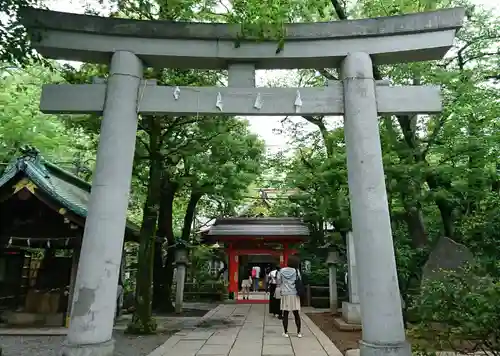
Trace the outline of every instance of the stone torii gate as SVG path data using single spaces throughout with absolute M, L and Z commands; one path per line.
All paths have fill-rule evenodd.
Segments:
M 441 110 L 439 88 L 420 86 L 391 87 L 374 81 L 372 65 L 440 59 L 451 46 L 464 17 L 464 10 L 459 8 L 409 15 L 361 20 L 286 25 L 285 48 L 276 55 L 276 42 L 245 39 L 237 49 L 234 44 L 240 25 L 187 23 L 114 19 L 29 9 L 24 9 L 22 17 L 35 49 L 48 58 L 110 64 L 108 81 L 87 85 L 45 85 L 40 106 L 44 113 L 103 113 L 97 161 L 74 294 L 70 327 L 62 355 L 112 355 L 112 326 L 135 144 L 138 114 L 193 115 L 344 115 L 344 121 L 353 232 L 358 269 L 363 335 L 360 347 L 362 356 L 389 355 L 410 355 L 410 348 L 405 338 L 378 128 L 378 115 L 435 113 Z M 324 88 L 255 88 L 255 69 L 328 68 L 341 67 L 341 81 L 332 81 Z M 160 86 L 142 79 L 144 67 L 173 68 L 229 69 L 229 86 L 224 88 L 176 87 Z

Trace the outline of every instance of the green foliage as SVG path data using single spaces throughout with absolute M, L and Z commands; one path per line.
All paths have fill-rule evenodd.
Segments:
M 340 2 L 333 0 L 333 5 L 339 18 L 387 16 L 396 14 L 429 10 L 463 4 L 469 9 L 465 27 L 459 32 L 456 47 L 444 60 L 440 61 L 393 65 L 376 68 L 377 79 L 388 78 L 395 84 L 408 85 L 434 84 L 443 86 L 444 109 L 442 114 L 422 117 L 401 116 L 381 118 L 380 127 L 386 182 L 398 270 L 399 284 L 407 306 L 411 306 L 412 296 L 419 293 L 422 268 L 435 241 L 442 235 L 450 237 L 472 249 L 490 275 L 497 276 L 499 216 L 500 168 L 498 149 L 500 145 L 499 126 L 500 104 L 498 87 L 493 84 L 498 78 L 498 56 L 496 42 L 500 36 L 500 24 L 498 16 L 468 4 L 445 1 L 357 1 L 352 8 L 346 9 Z M 293 192 L 283 204 L 277 204 L 276 209 L 286 215 L 301 216 L 309 223 L 312 233 L 312 241 L 301 248 L 305 252 L 321 254 L 321 247 L 333 245 L 345 259 L 343 240 L 328 240 L 328 228 L 343 231 L 350 229 L 350 223 L 343 129 L 330 118 L 316 117 L 304 117 L 305 121 L 284 120 L 282 132 L 291 137 L 294 152 L 274 157 L 273 170 L 286 175 L 277 185 Z M 324 85 L 317 73 L 300 71 L 297 82 L 309 85 Z M 329 79 L 335 79 L 335 73 L 320 69 L 320 74 Z M 317 127 L 311 133 L 311 124 Z
M 19 149 L 27 145 L 37 148 L 46 159 L 72 171 L 77 174 L 86 172 L 85 167 L 91 167 L 94 153 L 93 146 L 93 137 L 77 129 L 67 129 L 60 117 L 53 115 L 44 115 L 39 110 L 39 102 L 42 84 L 60 80 L 59 75 L 40 65 L 34 64 L 21 69 L 3 62 L 0 66 L 0 160 L 1 168 L 17 154 L 19 153 Z M 65 116 L 69 121 L 72 116 Z
M 148 335 L 153 334 L 157 331 L 157 326 L 156 321 L 152 318 L 140 318 L 135 316 L 135 313 L 132 322 L 127 325 L 126 333 L 137 335 Z M 142 320 L 148 320 L 145 324 Z
M 328 132 L 326 126 L 323 130 L 303 135 L 304 125 L 288 122 L 284 128 L 284 132 L 290 134 L 294 139 L 297 150 L 292 159 L 286 156 L 277 156 L 273 162 L 276 170 L 286 173 L 284 183 L 292 192 L 288 197 L 288 211 L 285 210 L 285 215 L 300 216 L 309 223 L 312 234 L 313 243 L 320 246 L 326 242 L 326 235 L 325 226 L 331 225 L 338 231 L 347 231 L 350 226 L 349 208 L 347 192 L 347 175 L 346 160 L 342 129 L 334 129 Z M 329 145 L 327 150 L 325 146 L 325 141 Z
M 312 264 L 311 265 L 311 270 L 309 273 L 305 274 L 308 284 L 316 286 L 323 286 L 328 285 L 329 281 L 329 274 L 328 267 L 326 266 L 320 266 Z
M 29 64 L 30 58 L 37 58 L 29 46 L 29 43 L 25 32 L 19 21 L 19 11 L 21 7 L 32 6 L 38 7 L 44 3 L 44 1 L 36 0 L 2 0 L 0 3 L 0 61 L 9 63 L 13 63 L 17 65 L 22 64 Z
M 264 147 L 263 142 L 256 136 L 250 133 L 248 123 L 242 120 L 225 117 L 212 120 L 205 120 L 198 123 L 199 136 L 208 135 L 207 145 L 203 145 L 191 150 L 190 154 L 183 157 L 183 183 L 193 191 L 205 194 L 221 196 L 228 199 L 236 199 L 238 195 L 244 192 L 249 184 L 258 177 L 261 170 Z
M 500 242 L 500 197 L 497 195 L 485 202 L 482 213 L 467 217 L 462 223 L 459 230 L 463 233 L 464 238 L 464 242 L 468 245 L 478 258 L 483 266 L 489 273 L 497 278 L 500 278 L 500 271 L 498 268 L 498 246 Z
M 276 51 L 276 55 L 284 49 L 285 44 L 286 30 L 285 24 L 293 22 L 321 20 L 325 20 L 330 12 L 331 5 L 329 1 L 325 0 L 314 0 L 305 2 L 298 0 L 233 0 L 231 3 L 231 8 L 227 8 L 227 12 L 221 16 L 224 22 L 234 23 L 240 25 L 240 30 L 237 35 L 237 39 L 235 43 L 235 47 L 240 47 L 243 40 L 269 41 L 273 40 L 278 42 Z
M 190 283 L 185 286 L 186 299 L 195 300 L 205 300 L 209 299 L 216 300 L 223 300 L 227 299 L 227 286 L 223 280 L 214 278 L 214 276 L 210 274 L 208 267 L 208 263 L 213 260 L 220 258 L 218 251 L 210 246 L 203 245 L 192 246 L 190 253 L 189 278 Z
M 166 238 L 168 248 L 163 269 L 155 272 L 156 276 L 163 274 L 161 278 L 167 304 L 169 303 L 172 280 L 172 264 L 176 244 L 191 244 L 193 225 L 200 203 L 210 206 L 214 201 L 238 199 L 240 192 L 259 175 L 264 146 L 256 136 L 250 134 L 247 123 L 238 119 L 222 117 L 183 117 L 154 116 L 140 118 L 134 171 L 132 199 L 138 216 L 143 203 L 144 209 L 141 233 L 140 257 L 138 262 L 141 279 L 151 276 L 147 271 L 152 254 L 152 240 L 158 236 Z M 143 19 L 205 21 L 209 19 L 216 4 L 211 2 L 189 1 L 159 1 L 154 0 L 137 2 L 117 1 L 117 11 L 111 16 Z M 205 71 L 166 69 L 147 69 L 144 76 L 149 79 L 156 79 L 160 85 L 194 85 L 203 86 L 216 85 L 220 78 L 220 73 Z M 65 74 L 67 81 L 79 83 L 88 82 L 91 76 L 106 76 L 106 67 L 86 65 L 77 72 L 70 69 Z M 98 133 L 100 118 L 72 123 L 86 132 Z M 150 303 L 146 286 L 150 284 L 147 280 L 140 294 L 146 300 L 144 305 Z M 147 317 L 143 312 L 140 318 Z
M 380 1 L 360 0 L 348 6 L 337 0 L 300 1 L 296 0 L 233 0 L 225 10 L 226 2 L 210 1 L 119 0 L 112 16 L 155 20 L 241 23 L 240 40 L 277 40 L 279 50 L 283 49 L 285 35 L 283 23 L 383 16 L 462 5 L 466 5 L 468 17 L 453 49 L 444 60 L 376 67 L 376 79 L 388 78 L 395 84 L 438 84 L 443 88 L 444 108 L 442 114 L 427 116 L 394 116 L 381 118 L 380 129 L 387 189 L 401 290 L 408 305 L 412 294 L 419 296 L 415 309 L 423 317 L 418 330 L 431 330 L 436 317 L 453 338 L 488 337 L 499 323 L 494 314 L 499 315 L 492 298 L 498 298 L 498 286 L 490 279 L 500 275 L 497 263 L 500 225 L 500 129 L 500 92 L 494 84 L 498 77 L 498 42 L 500 27 L 499 17 L 463 1 L 445 0 L 384 0 Z M 270 207 L 253 207 L 248 213 L 252 215 L 299 216 L 309 223 L 312 233 L 311 241 L 300 248 L 301 256 L 312 261 L 311 283 L 325 284 L 328 272 L 323 264 L 328 248 L 333 246 L 345 259 L 344 239 L 329 232 L 343 232 L 351 228 L 348 196 L 345 146 L 341 122 L 325 117 L 306 117 L 301 121 L 284 120 L 283 134 L 290 136 L 293 151 L 264 160 L 263 143 L 251 133 L 246 122 L 235 118 L 215 117 L 164 117 L 140 117 L 131 199 L 131 216 L 140 222 L 145 207 L 152 207 L 148 220 L 168 221 L 167 232 L 160 236 L 174 236 L 173 246 L 177 241 L 196 246 L 197 216 L 211 217 L 233 215 L 248 191 L 247 187 L 258 179 L 264 166 L 270 167 L 266 183 L 284 191 Z M 37 146 L 50 160 L 87 161 L 94 153 L 94 140 L 99 131 L 100 117 L 41 116 L 38 109 L 41 82 L 62 81 L 59 76 L 41 67 L 31 66 L 24 71 L 3 65 L 0 95 L 0 162 L 5 162 L 23 144 Z M 443 234 L 472 248 L 484 272 L 470 271 L 464 276 L 450 275 L 441 283 L 428 284 L 419 292 L 420 271 L 434 242 Z M 160 84 L 207 86 L 215 85 L 224 79 L 221 72 L 165 69 L 147 69 L 144 77 L 157 79 Z M 67 67 L 65 80 L 75 83 L 89 82 L 94 75 L 105 77 L 108 69 L 104 66 L 83 65 L 79 71 Z M 325 78 L 336 79 L 335 70 L 297 71 L 299 85 L 324 85 Z M 147 315 L 134 319 L 132 329 L 143 332 L 155 330 Z M 196 272 L 210 256 L 209 251 L 196 247 L 192 254 Z M 167 188 L 174 191 L 174 201 L 147 204 L 147 198 L 161 196 Z M 149 190 L 151 169 L 160 169 L 161 191 Z M 26 51 L 0 46 L 14 61 Z M 20 2 L 10 1 L 0 9 L 14 15 Z M 158 227 L 150 225 L 146 238 L 153 239 Z M 159 216 L 162 207 L 171 208 L 169 215 Z M 197 280 L 209 281 L 209 276 L 200 273 Z M 341 262 L 338 269 L 340 283 L 344 267 Z M 150 303 L 139 297 L 137 303 Z M 467 284 L 468 278 L 474 278 L 475 283 Z M 166 252 L 171 259 L 174 248 Z
M 493 355 L 500 355 L 500 305 L 498 301 L 500 297 L 500 284 L 497 279 L 479 270 L 468 268 L 463 271 L 457 272 L 445 272 L 441 280 L 425 281 L 420 294 L 416 300 L 412 313 L 418 315 L 419 321 L 412 330 L 411 335 L 416 340 L 422 340 L 418 343 L 424 351 L 451 350 L 461 353 L 475 351 L 489 352 Z M 499 270 L 500 265 L 496 265 Z
M 208 280 L 200 281 L 193 283 L 187 284 L 185 290 L 185 299 L 193 301 L 223 301 L 228 299 L 228 286 L 223 281 L 219 280 L 214 280 L 206 279 Z
M 190 268 L 189 266 L 190 274 L 190 279 L 202 282 L 207 280 L 211 278 L 207 266 L 207 264 L 214 259 L 215 255 L 214 253 L 214 249 L 209 246 L 205 245 L 197 245 L 191 249 L 189 258 L 190 262 Z

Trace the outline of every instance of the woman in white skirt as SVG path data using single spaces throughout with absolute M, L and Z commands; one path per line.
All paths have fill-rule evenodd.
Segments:
M 297 278 L 301 278 L 299 271 L 298 272 L 299 261 L 296 257 L 290 256 L 287 266 L 281 269 L 278 273 L 278 285 L 280 288 L 281 294 L 281 298 L 280 302 L 281 306 L 283 327 L 284 329 L 283 336 L 289 338 L 288 329 L 288 323 L 289 313 L 292 312 L 294 316 L 295 322 L 297 329 L 297 335 L 300 339 L 302 337 L 301 330 L 301 321 L 299 313 L 301 308 L 300 301 L 300 297 L 295 286 Z
M 251 273 L 249 273 L 247 279 L 242 280 L 241 290 L 242 294 L 242 298 L 243 300 L 247 299 L 248 301 L 250 293 L 250 289 L 252 285 L 252 280 Z

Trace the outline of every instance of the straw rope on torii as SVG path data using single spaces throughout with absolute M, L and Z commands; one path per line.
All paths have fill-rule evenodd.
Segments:
M 9 238 L 7 243 L 5 246 L 8 248 L 13 246 L 24 247 L 32 247 L 32 241 L 40 242 L 41 241 L 45 242 L 46 247 L 49 248 L 54 247 L 53 242 L 56 242 L 59 247 L 61 241 L 66 248 L 69 244 L 70 240 L 74 238 L 37 238 L 19 237 L 13 236 Z M 17 242 L 22 242 L 23 245 L 15 243 Z

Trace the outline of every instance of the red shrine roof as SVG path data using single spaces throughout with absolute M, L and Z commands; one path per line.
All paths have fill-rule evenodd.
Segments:
M 224 238 L 263 238 L 284 239 L 305 240 L 310 234 L 308 226 L 300 219 L 296 218 L 270 218 L 266 217 L 250 218 L 237 217 L 235 218 L 218 218 L 215 222 L 208 230 L 203 233 L 204 238 L 208 240 L 224 240 Z

